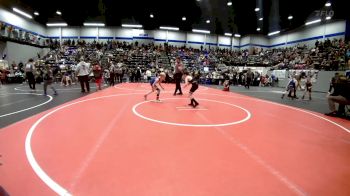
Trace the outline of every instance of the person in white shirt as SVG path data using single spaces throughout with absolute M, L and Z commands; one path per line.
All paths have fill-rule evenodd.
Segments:
M 152 73 L 149 69 L 146 71 L 147 81 L 148 83 L 151 79 Z
M 75 71 L 81 86 L 81 91 L 82 93 L 86 92 L 85 89 L 85 85 L 86 87 L 87 92 L 90 92 L 89 80 L 90 68 L 90 64 L 85 62 L 83 57 L 81 57 L 80 60 L 81 61 L 77 64 L 76 69 Z

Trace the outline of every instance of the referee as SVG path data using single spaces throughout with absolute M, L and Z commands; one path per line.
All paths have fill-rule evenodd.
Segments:
M 180 57 L 177 57 L 176 60 L 175 64 L 175 68 L 174 79 L 176 84 L 176 88 L 174 93 L 174 97 L 175 95 L 183 95 L 181 88 L 180 82 L 181 84 L 182 76 L 183 64 L 181 62 Z M 177 92 L 179 89 L 179 93 L 177 94 Z

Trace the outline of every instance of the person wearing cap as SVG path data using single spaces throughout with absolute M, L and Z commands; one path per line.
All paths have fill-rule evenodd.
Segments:
M 77 66 L 75 71 L 81 86 L 81 91 L 82 93 L 86 92 L 90 92 L 89 80 L 90 68 L 90 64 L 85 62 L 83 56 L 82 58 L 81 56 L 80 61 Z M 85 85 L 86 87 L 86 91 L 85 90 Z
M 159 96 L 160 94 L 160 89 L 161 87 L 163 91 L 164 90 L 163 86 L 160 84 L 165 80 L 166 74 L 163 72 L 162 71 L 159 75 L 159 76 L 152 78 L 150 82 L 151 88 L 152 88 L 150 92 L 145 95 L 144 96 L 145 100 L 147 100 L 147 96 L 154 92 L 154 91 L 158 91 L 157 92 L 156 102 L 160 102 Z

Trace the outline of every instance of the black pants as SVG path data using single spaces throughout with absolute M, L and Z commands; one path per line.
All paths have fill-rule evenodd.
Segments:
M 178 90 L 179 90 L 179 93 L 182 94 L 181 85 L 180 85 L 182 77 L 182 73 L 176 73 L 174 76 L 175 81 L 176 85 L 176 88 L 174 93 L 175 95 Z
M 123 74 L 116 74 L 116 80 L 118 83 L 122 83 L 123 81 Z
M 84 75 L 86 76 L 78 76 L 78 79 L 80 83 L 81 87 L 81 92 L 85 92 L 85 85 L 86 87 L 87 92 L 91 91 L 90 90 L 89 84 L 88 75 Z
M 34 76 L 32 72 L 26 72 L 26 77 L 28 80 L 28 82 L 30 89 L 35 89 L 35 80 Z
M 251 78 L 247 78 L 246 81 L 245 87 L 249 89 L 251 81 Z
M 110 86 L 114 86 L 115 84 L 115 73 L 110 73 Z

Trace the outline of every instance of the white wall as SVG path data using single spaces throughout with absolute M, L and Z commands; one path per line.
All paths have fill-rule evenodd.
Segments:
M 156 30 L 158 31 L 154 31 L 154 43 L 157 45 L 163 45 L 168 39 L 168 32 L 163 30 Z
M 187 44 L 188 46 L 193 48 L 200 49 L 201 45 L 202 46 L 204 47 L 205 37 L 206 35 L 205 34 L 201 34 L 187 33 Z
M 264 36 L 260 35 L 251 35 L 250 38 L 250 45 L 251 43 L 254 47 L 257 46 L 264 47 L 268 47 L 270 44 L 270 40 Z
M 153 31 L 149 30 L 137 29 L 132 29 L 132 33 L 134 42 L 138 41 L 139 45 L 144 44 L 149 44 L 154 42 Z
M 218 39 L 216 35 L 207 35 L 206 38 L 206 42 L 205 40 L 206 46 L 205 48 L 208 48 L 210 45 L 210 48 L 216 48 L 217 46 L 218 40 L 216 39 Z
M 22 61 L 23 63 L 27 62 L 29 58 L 37 59 L 37 54 L 40 54 L 41 56 L 45 55 L 48 51 L 49 50 L 44 50 L 41 48 L 25 45 L 20 44 L 8 41 L 6 43 L 7 58 L 8 62 L 12 63 L 14 60 L 17 64 L 18 63 Z
M 305 44 L 309 46 L 314 46 L 315 40 L 323 40 L 328 38 L 331 39 L 335 38 L 339 39 L 340 38 L 345 39 L 346 21 L 335 21 L 323 24 L 314 24 L 309 26 L 305 26 L 296 30 L 292 32 L 288 32 L 272 38 L 270 40 L 270 45 L 278 47 L 284 47 L 289 46 L 287 47 L 293 46 L 297 44 Z M 333 36 L 338 33 L 340 35 Z
M 81 28 L 79 27 L 70 27 L 66 28 L 62 28 L 62 39 L 79 39 Z
M 220 48 L 224 48 L 231 49 L 231 39 L 232 41 L 231 37 L 225 36 L 218 36 L 218 43 Z
M 169 45 L 177 46 L 181 47 L 185 45 L 186 43 L 186 33 L 184 32 L 173 31 L 169 31 L 168 34 L 168 41 Z
M 250 48 L 251 36 L 246 36 L 240 39 L 240 43 L 239 45 L 241 50 L 249 49 Z
M 26 31 L 29 31 L 35 34 L 39 34 L 41 36 L 45 36 L 46 34 L 46 28 L 43 26 L 37 23 L 33 20 L 25 18 L 22 17 L 17 15 L 12 12 L 7 10 L 7 9 L 0 7 L 0 21 L 4 22 Z
M 187 46 L 195 48 L 200 48 L 202 44 L 205 48 L 209 46 L 214 47 L 221 44 L 220 48 L 229 48 L 229 44 L 234 49 L 250 49 L 253 47 L 264 47 L 268 48 L 292 46 L 298 44 L 306 44 L 312 47 L 317 39 L 322 40 L 328 37 L 331 39 L 336 38 L 345 38 L 346 21 L 332 21 L 325 24 L 316 24 L 308 26 L 304 26 L 291 32 L 289 32 L 272 37 L 257 35 L 249 35 L 242 38 L 228 37 L 223 36 L 198 34 L 190 32 L 171 31 L 157 30 L 151 31 L 130 29 L 118 27 L 110 27 L 100 28 L 97 31 L 97 27 L 63 27 L 61 32 L 60 28 L 54 27 L 45 27 L 36 23 L 32 20 L 20 17 L 12 12 L 0 7 L 0 20 L 28 31 L 52 38 L 57 39 L 62 35 L 62 39 L 75 38 L 80 37 L 86 41 L 90 42 L 99 38 L 100 41 L 106 40 L 114 38 L 115 40 L 133 42 L 137 41 L 141 44 L 143 43 L 147 44 L 150 43 L 163 44 L 165 40 L 169 40 L 169 45 L 184 46 L 187 41 Z
M 83 41 L 90 42 L 97 41 L 98 33 L 97 27 L 83 27 L 85 28 L 81 28 L 80 35 L 80 39 L 85 40 Z
M 114 28 L 99 28 L 99 35 L 98 33 L 99 40 L 107 40 L 114 39 L 115 35 Z

